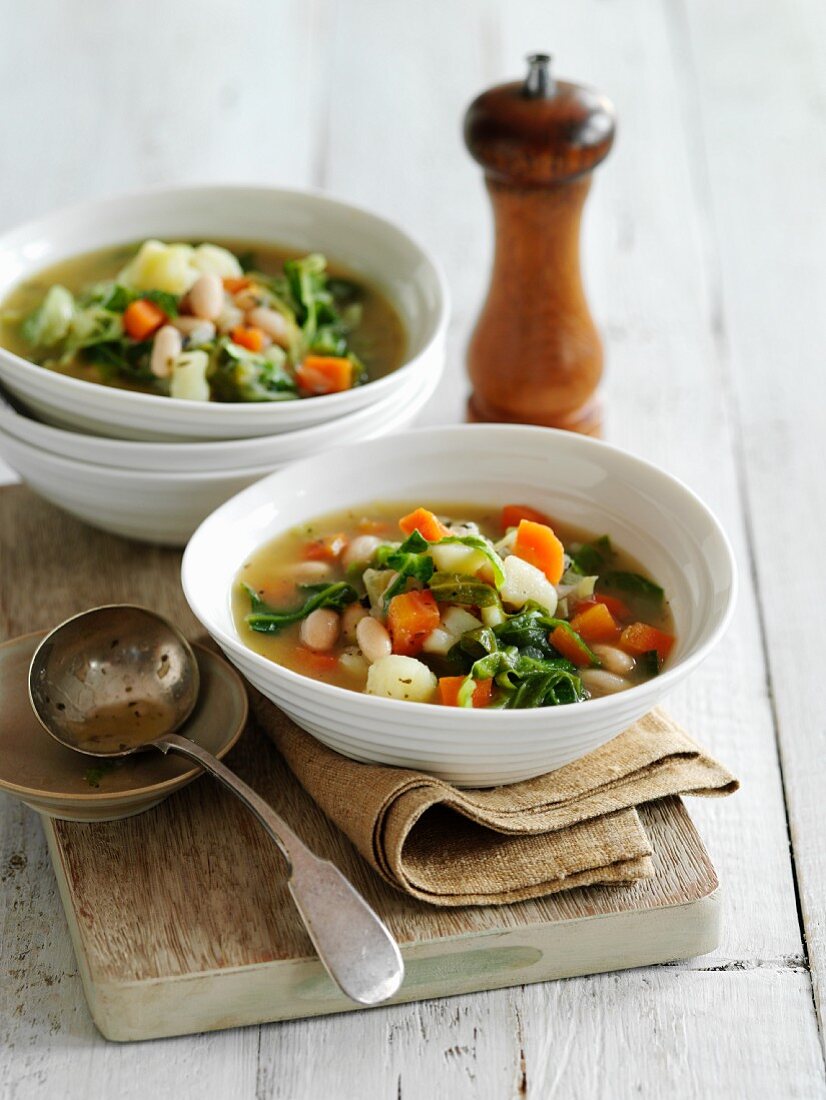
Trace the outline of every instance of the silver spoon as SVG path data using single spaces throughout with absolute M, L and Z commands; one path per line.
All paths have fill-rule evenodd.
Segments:
M 34 654 L 29 671 L 29 693 L 34 712 L 46 731 L 64 746 L 95 757 L 121 757 L 150 748 L 175 752 L 194 760 L 234 793 L 251 811 L 278 846 L 289 866 L 289 889 L 316 950 L 331 977 L 349 998 L 364 1005 L 378 1004 L 397 992 L 405 973 L 398 946 L 381 920 L 334 865 L 317 857 L 259 795 L 205 749 L 175 732 L 192 712 L 199 690 L 198 665 L 189 643 L 174 626 L 152 611 L 128 604 L 98 607 L 69 619 L 45 637 Z

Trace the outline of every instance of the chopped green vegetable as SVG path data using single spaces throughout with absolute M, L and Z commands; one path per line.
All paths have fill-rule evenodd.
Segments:
M 385 608 L 396 594 L 405 590 L 408 580 L 412 578 L 426 585 L 434 573 L 434 562 L 427 552 L 429 544 L 418 531 L 414 530 L 398 548 L 390 546 L 379 546 L 374 557 L 377 564 L 396 571 L 398 575 L 385 590 L 382 597 Z
M 490 627 L 484 626 L 464 633 L 451 651 L 451 657 L 459 657 L 470 658 L 475 661 L 481 659 L 487 654 L 494 652 L 498 649 L 498 641 L 494 632 Z
M 303 585 L 298 587 L 309 594 L 304 603 L 298 607 L 289 610 L 272 608 L 247 584 L 242 585 L 250 599 L 251 611 L 245 617 L 245 621 L 251 629 L 259 633 L 276 634 L 289 625 L 303 620 L 315 609 L 326 607 L 338 610 L 358 600 L 358 595 L 354 588 L 345 582 L 338 582 L 331 584 Z
M 179 297 L 169 292 L 158 290 L 137 291 L 117 283 L 106 283 L 97 285 L 83 300 L 83 304 L 96 304 L 109 311 L 123 313 L 130 304 L 139 299 L 149 300 L 153 302 L 170 317 L 178 316 L 179 309 Z
M 297 319 L 302 329 L 307 348 L 312 348 L 320 325 L 326 322 L 332 324 L 340 320 L 327 284 L 326 258 L 316 252 L 299 259 L 285 261 L 284 272 Z
M 448 602 L 468 606 L 484 607 L 498 605 L 500 602 L 498 594 L 493 587 L 463 574 L 435 572 L 429 582 L 430 591 L 438 602 Z
M 535 650 L 537 654 L 548 659 L 556 659 L 558 655 L 549 639 L 549 634 L 559 627 L 568 633 L 587 654 L 592 667 L 599 667 L 601 663 L 598 658 L 579 634 L 570 625 L 568 621 L 548 615 L 544 609 L 532 602 L 519 612 L 509 617 L 501 624 L 493 628 L 498 643 L 513 646 L 524 652 L 527 648 Z
M 659 675 L 661 668 L 661 662 L 659 654 L 656 650 L 649 650 L 642 654 L 637 659 L 637 666 L 643 670 L 646 676 L 651 677 Z
M 284 350 L 274 344 L 264 352 L 253 352 L 227 338 L 220 338 L 216 346 L 213 358 L 214 369 L 209 377 L 214 399 L 227 402 L 238 401 L 257 402 L 290 400 L 297 397 L 297 387 L 294 379 L 286 368 L 286 356 Z
M 610 572 L 603 575 L 598 582 L 600 590 L 607 589 L 625 592 L 660 602 L 664 597 L 664 590 L 654 582 L 638 573 L 636 572 Z
M 53 347 L 69 334 L 75 313 L 75 301 L 70 291 L 61 285 L 54 285 L 48 291 L 41 305 L 24 320 L 21 330 L 23 338 L 34 347 Z
M 605 565 L 606 560 L 612 556 L 613 552 L 609 536 L 604 535 L 590 543 L 582 544 L 570 550 L 571 565 L 570 567 L 573 572 L 586 576 L 599 573 Z
M 360 302 L 364 296 L 363 288 L 352 280 L 340 277 L 328 277 L 327 287 L 337 304 L 344 307 Z
M 505 582 L 505 575 L 502 560 L 488 539 L 481 535 L 472 535 L 458 536 L 450 535 L 440 539 L 435 545 L 460 544 L 479 551 L 487 558 L 493 570 L 496 588 L 500 589 Z
M 541 659 L 519 651 L 514 645 L 487 655 L 474 663 L 465 681 L 459 689 L 458 700 L 460 706 L 471 706 L 475 681 L 494 678 L 497 686 L 504 695 L 500 705 L 507 709 L 524 709 L 533 707 L 563 705 L 586 698 L 585 690 L 573 664 L 563 658 Z
M 86 770 L 84 776 L 88 785 L 94 788 L 99 788 L 102 780 L 105 775 L 113 770 L 116 766 L 115 761 L 101 761 L 101 763 Z
M 152 343 L 148 341 L 139 343 L 123 338 L 118 340 L 101 340 L 100 342 L 87 344 L 84 349 L 88 360 L 99 365 L 109 374 L 115 374 L 122 378 L 140 382 L 146 385 L 159 386 L 159 381 L 152 373 L 149 366 Z

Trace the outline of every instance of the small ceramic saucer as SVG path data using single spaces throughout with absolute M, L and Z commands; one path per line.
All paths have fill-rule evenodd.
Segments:
M 121 760 L 96 760 L 63 747 L 43 730 L 32 711 L 27 690 L 28 669 L 35 650 L 46 632 L 37 632 L 0 644 L 0 787 L 35 810 L 52 817 L 80 821 L 105 821 L 130 816 L 147 810 L 197 777 L 202 771 L 181 757 L 152 750 Z M 199 664 L 201 689 L 194 712 L 179 732 L 221 758 L 235 745 L 244 729 L 248 712 L 247 694 L 241 677 L 220 657 L 196 643 L 193 647 Z

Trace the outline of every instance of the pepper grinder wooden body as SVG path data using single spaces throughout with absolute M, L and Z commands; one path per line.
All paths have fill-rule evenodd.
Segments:
M 467 363 L 473 389 L 468 408 L 469 420 L 530 423 L 599 435 L 602 411 L 595 392 L 602 374 L 602 344 L 588 307 L 580 272 L 580 221 L 593 170 L 611 150 L 616 120 L 611 102 L 590 88 L 551 79 L 547 55 L 529 57 L 530 68 L 527 80 L 491 88 L 472 102 L 465 119 L 465 140 L 472 155 L 483 167 L 495 217 L 495 256 L 488 295 L 469 345 Z

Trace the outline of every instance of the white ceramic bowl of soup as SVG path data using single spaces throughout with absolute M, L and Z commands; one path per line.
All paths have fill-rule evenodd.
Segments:
M 736 572 L 730 545 L 716 518 L 686 486 L 652 465 L 605 443 L 578 435 L 538 428 L 486 425 L 416 431 L 346 447 L 277 472 L 228 501 L 201 525 L 186 548 L 182 570 L 183 588 L 193 612 L 244 676 L 304 729 L 334 749 L 354 759 L 420 769 L 462 786 L 489 786 L 518 781 L 553 770 L 598 748 L 655 706 L 707 656 L 726 628 L 735 600 Z M 608 533 L 616 545 L 633 556 L 665 588 L 678 638 L 662 674 L 620 693 L 566 706 L 528 710 L 474 710 L 378 698 L 308 678 L 272 662 L 245 646 L 232 617 L 231 594 L 238 570 L 255 550 L 294 526 L 341 509 L 366 506 L 375 501 L 419 502 L 438 511 L 439 502 L 461 502 L 497 507 L 517 500 L 595 534 Z
M 190 401 L 104 386 L 45 369 L 0 346 L 0 381 L 14 397 L 41 419 L 55 425 L 122 439 L 169 441 L 233 439 L 299 430 L 340 418 L 386 398 L 416 378 L 424 383 L 433 364 L 443 362 L 449 306 L 445 279 L 435 259 L 396 225 L 360 208 L 317 193 L 261 187 L 223 185 L 154 190 L 70 207 L 0 235 L 0 302 L 14 287 L 61 261 L 90 252 L 155 237 L 165 240 L 229 240 L 286 246 L 299 252 L 321 252 L 375 286 L 398 311 L 407 337 L 403 365 L 381 378 L 340 393 L 285 402 L 229 403 Z
M 270 470 L 333 446 L 377 437 L 391 430 L 400 430 L 412 421 L 432 395 L 442 373 L 443 362 L 435 358 L 427 373 L 409 379 L 404 387 L 371 405 L 330 422 L 291 432 L 243 439 L 194 442 L 162 442 L 113 439 L 44 424 L 14 405 L 0 392 L 0 431 L 46 452 L 87 463 L 136 471 L 159 472 L 227 472 L 237 468 L 255 466 Z
M 273 460 L 198 470 L 187 470 L 171 465 L 164 470 L 128 468 L 69 458 L 45 449 L 5 430 L 0 416 L 0 456 L 40 496 L 94 527 L 135 540 L 171 546 L 183 546 L 201 522 L 221 504 L 240 490 L 272 472 L 279 464 Z M 440 372 L 434 371 L 427 388 L 420 390 L 371 426 L 373 436 L 397 433 L 408 427 L 432 394 Z M 312 454 L 325 449 L 312 444 L 305 453 Z

